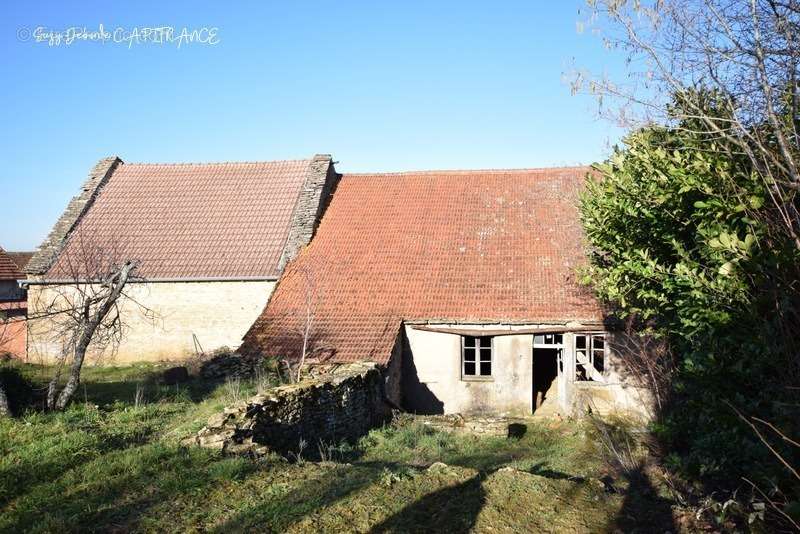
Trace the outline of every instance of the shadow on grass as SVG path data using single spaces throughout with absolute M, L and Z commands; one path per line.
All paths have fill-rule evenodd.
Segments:
M 317 511 L 328 507 L 377 482 L 386 468 L 392 465 L 385 463 L 368 463 L 346 466 L 339 465 L 331 466 L 319 476 L 314 476 L 297 487 L 284 494 L 266 499 L 242 510 L 213 531 L 219 533 L 249 531 L 260 529 L 280 532 Z
M 76 469 L 100 456 L 145 443 L 155 431 L 153 427 L 146 425 L 139 427 L 134 435 L 104 435 L 97 420 L 91 424 L 81 420 L 75 413 L 73 435 L 68 438 L 56 435 L 42 436 L 38 445 L 42 453 L 29 453 L 16 458 L 14 463 L 0 471 L 0 507 L 5 506 L 13 499 L 29 491 L 38 485 L 52 483 L 69 471 Z M 66 414 L 59 415 L 66 419 Z
M 285 494 L 264 499 L 239 512 L 213 530 L 218 533 L 245 531 L 256 529 L 283 531 L 320 511 L 335 505 L 377 484 L 387 484 L 386 476 L 411 477 L 425 475 L 427 467 L 399 462 L 361 460 L 357 452 L 346 459 L 353 464 L 327 464 L 326 471 L 305 481 Z M 488 453 L 456 456 L 447 459 L 448 465 L 478 471 L 468 479 L 423 495 L 373 527 L 373 532 L 404 531 L 418 531 L 423 524 L 429 532 L 464 532 L 472 528 L 486 501 L 486 493 L 482 486 L 484 479 L 514 460 L 502 455 Z M 541 464 L 537 464 L 535 474 L 549 478 L 570 480 L 580 484 L 584 479 L 559 472 L 543 469 Z
M 196 403 L 204 401 L 217 389 L 226 382 L 221 379 L 203 379 L 195 376 L 181 383 L 169 385 L 165 384 L 163 378 L 165 368 L 159 367 L 140 368 L 139 367 L 84 367 L 79 387 L 72 399 L 72 404 L 87 403 L 104 406 L 116 403 L 134 404 L 138 392 L 144 392 L 145 400 L 152 402 L 163 400 L 186 400 Z M 51 367 L 32 364 L 16 364 L 10 367 L 0 368 L 0 379 L 3 373 L 16 375 L 28 382 L 32 395 L 24 400 L 24 410 L 43 411 L 45 397 L 49 381 L 54 371 Z M 62 376 L 62 385 L 67 379 L 66 371 Z M 16 400 L 12 387 L 11 401 Z
M 482 477 L 478 474 L 464 482 L 437 490 L 422 497 L 386 519 L 372 529 L 372 533 L 397 532 L 408 532 L 419 531 L 420 525 L 424 525 L 427 532 L 468 532 L 474 527 L 478 516 L 486 501 L 486 495 L 482 485 Z
M 161 400 L 187 400 L 196 404 L 208 399 L 216 389 L 225 382 L 196 379 L 173 385 L 164 385 L 157 380 L 160 375 L 157 374 L 144 380 L 132 381 L 93 382 L 84 381 L 74 399 L 77 402 L 86 402 L 100 406 L 105 406 L 120 402 L 124 404 L 134 404 L 137 391 L 141 391 L 144 400 L 148 402 L 157 402 Z
M 535 475 L 556 480 L 567 480 L 579 483 L 587 482 L 584 477 L 572 475 L 544 468 L 546 463 L 540 462 L 531 467 L 528 472 Z
M 136 528 L 152 507 L 182 496 L 206 492 L 219 482 L 221 478 L 229 479 L 233 476 L 244 476 L 254 468 L 254 463 L 238 459 L 213 458 L 207 451 L 151 444 L 122 451 L 114 451 L 84 464 L 80 468 L 68 471 L 56 480 L 33 487 L 23 496 L 15 501 L 13 508 L 0 517 L 0 530 L 25 531 L 36 528 L 45 531 L 115 531 L 128 531 Z M 150 525 L 159 529 L 166 528 L 161 517 L 159 525 Z
M 159 385 L 155 380 L 159 372 L 140 380 L 103 382 L 87 380 L 82 384 L 67 411 L 46 413 L 35 405 L 29 406 L 23 420 L 6 421 L 9 426 L 0 429 L 0 439 L 7 438 L 8 444 L 0 444 L 0 453 L 7 456 L 0 469 L 0 508 L 40 485 L 54 484 L 68 472 L 81 469 L 85 464 L 101 457 L 148 443 L 163 427 L 175 413 L 185 411 L 181 404 L 169 404 L 173 401 L 200 403 L 220 385 L 197 380 L 176 386 Z M 142 389 L 145 403 L 143 407 L 133 410 L 138 389 Z
M 643 468 L 638 468 L 626 474 L 625 477 L 629 483 L 622 506 L 617 515 L 610 530 L 616 529 L 626 533 L 651 532 L 679 532 L 673 516 L 671 501 L 659 495 Z

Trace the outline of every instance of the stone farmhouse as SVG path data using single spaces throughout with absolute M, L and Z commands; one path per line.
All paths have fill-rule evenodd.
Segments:
M 267 357 L 325 363 L 374 361 L 384 368 L 387 395 L 397 407 L 419 413 L 500 412 L 510 414 L 564 414 L 588 407 L 599 412 L 624 411 L 644 415 L 647 402 L 644 391 L 635 387 L 620 366 L 602 307 L 577 280 L 576 270 L 585 261 L 584 240 L 577 209 L 578 195 L 590 171 L 589 167 L 518 170 L 412 172 L 392 174 L 345 174 L 340 180 L 315 237 L 286 269 L 266 308 L 244 338 L 240 352 L 246 357 Z
M 48 360 L 59 355 L 65 342 L 45 310 L 58 300 L 57 292 L 65 281 L 90 277 L 96 264 L 133 258 L 140 263 L 136 273 L 144 280 L 130 284 L 122 316 L 126 332 L 115 356 L 115 362 L 178 359 L 224 346 L 237 348 L 242 337 L 264 307 L 284 267 L 311 238 L 337 177 L 330 155 L 318 155 L 308 160 L 211 164 L 150 164 L 126 163 L 115 157 L 103 159 L 93 168 L 78 195 L 73 198 L 27 266 L 30 312 L 31 319 L 27 358 Z M 107 257 L 96 258 L 98 250 Z
M 127 164 L 114 157 L 100 161 L 28 265 L 29 305 L 34 312 L 52 289 L 72 276 L 87 241 L 139 261 L 140 280 L 130 290 L 135 303 L 124 310 L 127 330 L 116 361 L 176 359 L 223 346 L 235 347 L 246 362 L 265 357 L 324 366 L 360 361 L 376 362 L 384 375 L 386 397 L 397 407 L 420 413 L 566 414 L 588 406 L 600 412 L 619 410 L 644 414 L 649 400 L 622 369 L 604 310 L 577 278 L 577 269 L 585 262 L 584 239 L 578 215 L 577 198 L 590 171 L 587 167 L 516 170 L 449 171 L 338 175 L 330 156 L 316 156 L 309 160 L 219 164 Z M 52 357 L 62 350 L 63 339 L 55 339 L 46 320 L 30 328 L 28 357 Z

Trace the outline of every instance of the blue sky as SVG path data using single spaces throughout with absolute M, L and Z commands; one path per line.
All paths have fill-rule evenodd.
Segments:
M 603 158 L 621 132 L 596 116 L 596 104 L 589 96 L 573 96 L 561 75 L 576 66 L 598 72 L 619 72 L 622 64 L 604 49 L 598 37 L 575 30 L 583 1 L 459 2 L 351 2 L 341 1 L 253 2 L 5 1 L 0 10 L 0 57 L 2 139 L 0 143 L 0 204 L 4 213 L 0 227 L 0 246 L 8 250 L 33 249 L 41 242 L 96 160 L 113 153 L 130 162 L 231 161 L 305 158 L 315 153 L 332 153 L 341 172 L 429 169 L 533 167 L 589 163 Z M 148 27 L 217 28 L 217 44 L 160 45 L 84 42 L 55 46 L 34 42 L 32 35 L 36 27 L 59 30 L 75 26 L 96 30 L 101 23 L 107 31 Z

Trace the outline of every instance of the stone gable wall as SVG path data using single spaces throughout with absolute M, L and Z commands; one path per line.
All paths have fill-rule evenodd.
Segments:
M 287 263 L 296 257 L 300 250 L 310 243 L 320 219 L 327 205 L 330 196 L 338 180 L 339 176 L 336 172 L 330 155 L 316 155 L 310 164 L 308 174 L 299 195 L 292 218 L 286 244 L 279 262 L 279 268 L 282 272 Z
M 318 457 L 320 444 L 329 445 L 346 440 L 355 440 L 388 419 L 389 411 L 384 399 L 383 376 L 376 364 L 359 362 L 340 366 L 323 375 L 293 384 L 278 387 L 227 408 L 222 413 L 212 417 L 195 438 L 199 445 L 229 452 L 255 451 L 260 452 L 273 451 L 290 457 L 303 449 L 302 456 L 308 458 Z
M 52 265 L 61 251 L 70 232 L 81 217 L 89 208 L 118 165 L 123 162 L 116 156 L 100 160 L 90 172 L 88 177 L 82 186 L 80 193 L 71 199 L 66 209 L 58 220 L 48 236 L 29 261 L 25 269 L 26 273 L 37 275 L 43 275 Z

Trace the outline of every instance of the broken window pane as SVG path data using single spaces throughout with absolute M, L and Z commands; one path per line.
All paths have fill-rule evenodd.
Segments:
M 575 381 L 602 381 L 602 373 L 604 369 L 605 344 L 603 334 L 591 334 L 587 335 L 575 335 Z
M 592 362 L 596 370 L 602 373 L 604 369 L 605 341 L 603 335 L 592 335 Z
M 602 373 L 604 369 L 604 351 L 595 351 L 593 361 L 594 366 L 596 370 Z

